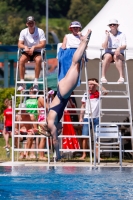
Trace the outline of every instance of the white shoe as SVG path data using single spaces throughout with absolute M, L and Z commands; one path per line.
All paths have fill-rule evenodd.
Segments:
M 23 91 L 25 88 L 26 87 L 25 84 L 20 84 L 17 90 L 18 91 Z
M 117 84 L 123 84 L 124 82 L 124 78 L 122 77 L 120 77 L 117 82 L 119 83 Z
M 33 91 L 39 92 L 38 91 L 38 85 L 35 84 L 33 87 Z
M 107 83 L 107 79 L 104 77 L 102 77 L 101 80 L 102 83 Z

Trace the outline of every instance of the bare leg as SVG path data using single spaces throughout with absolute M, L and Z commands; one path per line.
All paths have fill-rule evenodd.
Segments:
M 86 149 L 87 147 L 87 139 L 85 138 L 83 138 L 82 143 L 82 149 Z M 84 151 L 81 158 L 80 159 L 82 160 L 86 158 L 86 152 Z
M 6 133 L 5 129 L 5 127 L 2 132 L 3 136 L 6 142 L 6 136 L 5 131 Z M 7 146 L 2 147 L 5 148 Z
M 4 138 L 5 140 L 5 127 L 2 132 Z
M 29 149 L 31 149 L 33 141 L 33 138 L 27 138 L 26 148 Z M 28 159 L 28 152 L 26 152 L 26 156 Z M 33 134 L 29 134 L 27 135 L 31 135 Z
M 25 69 L 25 63 L 28 62 L 28 59 L 26 55 L 22 54 L 21 58 L 20 56 L 19 65 L 19 70 L 20 80 L 23 79 L 24 79 Z
M 80 44 L 73 57 L 71 66 L 66 75 L 59 83 L 60 92 L 63 98 L 65 98 L 65 99 L 69 97 L 72 92 L 75 88 L 77 83 L 80 70 L 79 67 L 80 67 L 79 62 L 80 61 L 87 46 L 88 42 L 87 37 L 91 31 L 89 30 L 87 34 L 86 33 L 86 38 L 84 38 L 84 39 Z M 59 101 L 57 95 L 52 102 L 50 107 L 54 107 L 54 106 L 59 104 L 60 103 L 60 99 Z
M 45 146 L 46 142 L 46 138 L 41 138 L 39 145 L 39 149 L 43 149 Z M 39 159 L 47 160 L 47 159 L 44 155 L 44 151 L 40 152 L 39 153 Z
M 34 114 L 30 114 L 31 121 L 33 121 L 33 125 L 34 130 L 37 130 L 38 129 L 38 125 L 34 123 L 34 122 L 38 120 L 36 119 Z
M 35 78 L 37 78 L 38 79 L 40 74 L 41 66 L 41 64 L 42 60 L 40 55 L 39 55 L 35 57 L 35 64 L 36 62 L 35 69 Z
M 87 37 L 90 32 L 89 30 L 86 36 L 86 38 L 84 38 L 84 39 L 80 44 L 78 48 L 74 54 L 72 61 L 72 64 L 66 75 L 59 83 L 60 92 L 62 96 L 62 97 L 67 98 L 69 97 L 72 92 L 75 88 L 77 84 L 78 79 L 80 71 L 80 66 L 79 61 L 80 61 L 87 46 L 88 42 Z
M 124 77 L 123 68 L 123 62 L 124 58 L 123 55 L 117 56 L 114 55 L 114 60 L 116 64 L 116 68 L 117 68 L 121 79 L 121 76 L 123 78 Z
M 5 135 L 5 137 L 6 147 L 10 147 L 9 142 L 9 134 L 8 131 Z
M 105 77 L 107 69 L 109 68 L 110 64 L 110 63 L 112 60 L 112 55 L 108 54 L 106 54 L 105 53 L 104 58 L 102 65 L 102 77 Z
M 57 160 L 61 158 L 59 150 L 59 145 L 58 138 L 57 129 L 55 124 L 57 124 L 56 117 L 57 119 L 57 113 L 55 111 L 51 110 L 48 116 L 48 126 L 51 131 L 51 133 L 53 141 L 54 148 L 56 152 L 56 156 Z M 54 114 L 51 114 L 52 113 Z

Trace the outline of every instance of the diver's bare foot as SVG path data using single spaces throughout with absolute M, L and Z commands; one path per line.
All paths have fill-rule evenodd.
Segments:
M 92 31 L 89 29 L 86 34 L 85 36 L 82 36 L 82 40 L 87 41 L 89 41 Z

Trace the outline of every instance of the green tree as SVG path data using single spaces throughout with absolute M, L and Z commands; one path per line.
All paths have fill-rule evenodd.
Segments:
M 79 20 L 81 23 L 83 27 L 90 22 L 90 21 L 99 11 L 104 5 L 107 1 L 108 0 L 100 0 L 102 1 L 96 0 L 72 0 L 71 3 L 70 10 L 68 12 L 67 17 L 72 20 Z
M 69 28 L 70 20 L 68 20 L 65 18 L 60 18 L 62 19 L 56 18 L 52 18 L 50 19 L 49 20 L 49 32 L 52 31 L 54 31 L 57 35 L 61 42 L 63 38 L 66 33 L 69 33 L 68 26 Z M 39 27 L 43 29 L 44 31 L 46 28 L 45 23 L 46 19 L 45 17 L 44 17 L 39 25 Z M 49 36 L 49 43 L 53 43 L 53 39 Z
M 4 100 L 7 99 L 7 98 L 12 100 L 12 96 L 16 95 L 15 94 L 15 89 L 13 88 L 3 88 L 5 89 L 1 88 L 0 89 L 0 98 L 1 96 L 0 101 L 0 120 L 4 119 L 3 118 L 3 112 L 5 108 L 6 108 L 4 104 Z M 17 108 L 20 102 L 20 98 L 17 98 L 16 101 L 16 106 Z
M 46 19 L 45 21 L 46 11 L 46 0 L 45 1 L 39 0 L 29 0 L 31 1 L 23 0 L 0 0 L 0 42 L 3 44 L 11 45 L 12 44 L 17 44 L 20 31 L 24 28 L 25 28 L 26 21 L 26 17 L 30 15 L 34 16 L 36 20 L 37 26 L 41 28 L 45 31 L 46 29 L 45 25 Z M 91 20 L 104 5 L 107 1 L 108 0 L 55 0 L 49 1 L 49 31 L 54 31 L 58 36 L 61 42 L 66 33 L 69 33 L 68 28 L 70 21 L 75 20 L 79 20 L 82 24 L 83 28 Z M 54 41 L 50 38 L 49 42 L 53 42 Z M 68 20 L 65 18 L 68 17 Z
M 27 16 L 32 14 L 33 13 L 37 20 L 40 20 L 41 18 L 41 16 L 45 16 L 46 14 L 46 0 L 45 1 L 39 0 L 29 0 L 31 1 L 23 0 L 17 0 L 19 1 L 13 0 L 2 0 L 5 2 L 11 7 L 14 8 L 12 7 L 16 8 L 16 11 L 20 13 L 21 16 Z M 55 17 L 54 18 L 66 17 L 67 13 L 69 9 L 71 0 L 53 0 L 51 1 L 49 0 L 49 17 L 51 18 Z
M 0 41 L 3 43 L 1 44 L 15 44 L 13 45 L 17 44 L 18 39 L 20 31 L 25 27 L 25 23 L 24 25 L 22 18 L 15 18 L 12 16 L 8 16 L 7 22 L 8 26 L 6 25 L 3 23 L 1 23 L 5 25 L 1 25 L 3 26 L 0 25 Z
M 0 122 L 3 118 L 3 112 L 5 108 L 6 108 L 4 104 L 4 100 L 8 98 L 8 99 L 12 99 L 12 97 L 10 96 L 14 95 L 14 88 L 6 89 L 8 88 L 4 89 L 0 89 L 0 98 L 1 96 L 0 101 Z

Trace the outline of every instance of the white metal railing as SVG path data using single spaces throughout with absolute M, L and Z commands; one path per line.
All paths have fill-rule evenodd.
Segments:
M 46 152 L 47 152 L 48 162 L 49 163 L 50 163 L 50 159 L 49 146 L 49 139 L 48 141 L 49 138 L 43 135 L 15 135 L 11 136 L 15 139 L 16 138 L 24 138 L 22 137 L 29 138 L 46 138 L 46 148 L 41 149 L 35 148 L 29 148 L 31 149 L 23 148 L 14 148 L 14 146 L 12 146 L 12 162 L 16 161 L 15 160 L 14 158 L 14 154 L 15 150 L 17 152 L 23 151 L 26 151 L 31 152 L 29 151 L 43 152 L 41 151 Z

